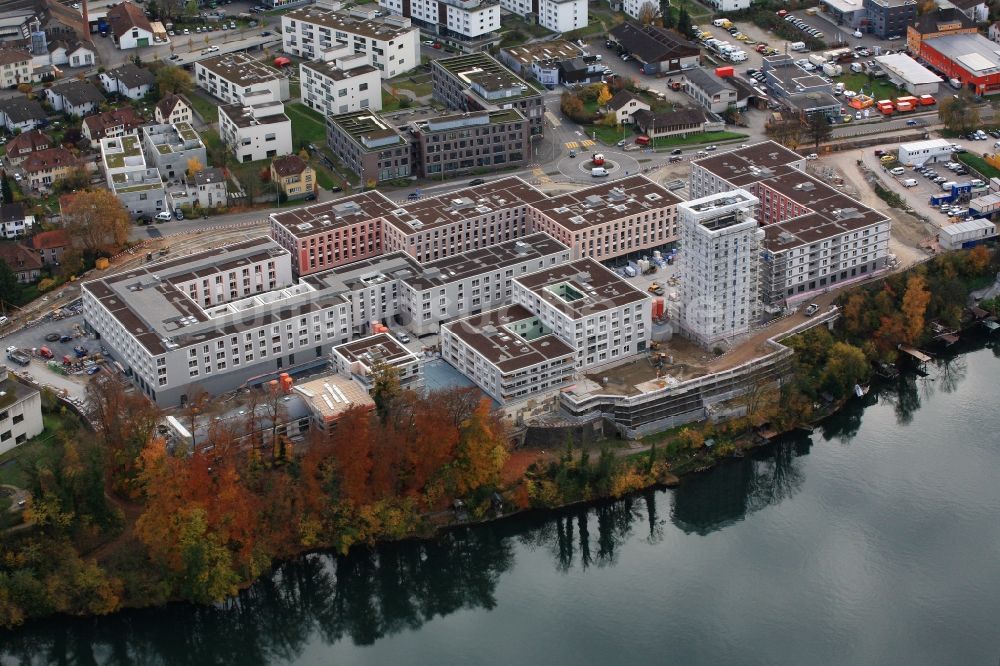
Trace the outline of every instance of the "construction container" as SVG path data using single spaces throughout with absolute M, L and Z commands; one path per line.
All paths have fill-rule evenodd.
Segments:
M 897 101 L 895 105 L 896 111 L 901 113 L 912 112 L 915 108 L 912 102 L 906 101 Z
M 653 298 L 652 309 L 652 316 L 653 320 L 662 318 L 665 310 L 665 303 L 664 299 L 660 297 Z
M 717 77 L 724 78 L 733 77 L 735 73 L 734 71 L 734 67 L 730 66 L 723 66 L 715 68 L 715 73 Z
M 919 101 L 920 105 L 924 106 L 928 106 L 936 104 L 935 98 L 931 95 L 926 94 L 919 96 Z
M 98 258 L 95 263 L 95 267 L 99 270 L 105 270 L 109 267 L 110 263 L 107 258 Z

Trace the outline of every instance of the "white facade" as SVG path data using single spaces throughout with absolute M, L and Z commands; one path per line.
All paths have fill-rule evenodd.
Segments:
M 73 68 L 82 67 L 90 67 L 94 65 L 96 61 L 94 52 L 82 44 L 78 44 L 66 54 L 66 64 Z
M 124 50 L 148 46 L 154 44 L 154 36 L 152 32 L 141 27 L 134 26 L 118 37 L 118 45 L 119 49 Z
M 349 51 L 363 54 L 372 66 L 378 69 L 382 78 L 392 78 L 407 72 L 420 65 L 420 31 L 410 24 L 410 20 L 399 16 L 370 20 L 358 20 L 346 14 L 324 9 L 314 5 L 289 11 L 282 16 L 282 29 L 283 51 L 307 59 L 328 60 L 327 52 L 332 51 L 339 57 L 341 48 L 347 46 Z
M 157 123 L 165 124 L 188 123 L 192 123 L 192 113 L 191 108 L 183 98 L 175 97 L 174 103 L 170 107 L 169 112 L 164 113 L 162 104 L 157 104 L 155 111 L 155 119 Z
M 271 66 L 240 53 L 232 53 L 195 62 L 195 84 L 227 104 L 253 105 L 268 102 L 285 102 L 290 97 L 288 76 Z
M 0 66 L 0 88 L 5 89 L 15 87 L 21 83 L 26 83 L 31 81 L 31 77 L 32 61 L 30 56 L 25 50 L 23 53 L 23 59 L 21 59 L 20 51 L 3 52 L 5 63 Z M 6 57 L 7 53 L 10 53 L 10 57 Z
M 0 363 L 0 389 L 4 396 L 13 396 L 13 400 L 8 405 L 5 397 L 5 406 L 0 407 L 0 455 L 42 433 L 44 428 L 41 410 L 41 397 L 39 391 L 28 387 L 9 375 L 7 367 Z
M 941 248 L 945 250 L 954 250 L 984 242 L 997 236 L 997 225 L 988 219 L 976 219 L 943 226 L 939 232 L 938 238 Z
M 134 100 L 138 100 L 143 98 L 153 90 L 154 86 L 154 82 L 146 82 L 130 85 L 123 81 L 117 76 L 115 71 L 100 73 L 99 78 L 102 86 L 107 93 L 116 93 Z
M 540 0 L 539 7 L 538 23 L 551 31 L 561 33 L 579 29 L 588 26 L 588 5 L 587 0 Z
M 755 322 L 758 308 L 758 266 L 759 246 L 765 235 L 753 215 L 753 209 L 760 201 L 744 189 L 735 189 L 729 192 L 711 195 L 677 205 L 681 242 L 680 325 L 683 333 L 702 346 L 709 346 L 717 342 L 748 333 Z
M 949 161 L 953 152 L 952 143 L 944 139 L 933 139 L 929 140 L 899 144 L 898 159 L 901 164 L 909 166 L 921 165 L 934 162 Z
M 732 12 L 747 9 L 751 6 L 751 0 L 707 0 L 706 4 L 714 9 L 718 12 Z
M 644 5 L 649 4 L 658 16 L 659 12 L 659 3 L 654 0 L 623 0 L 622 5 L 622 11 L 629 16 L 635 19 L 639 19 Z
M 367 63 L 363 56 L 353 56 L 333 62 L 305 62 L 300 64 L 301 99 L 302 103 L 326 116 L 357 111 L 363 109 L 382 110 L 382 95 L 381 80 L 379 71 Z M 360 58 L 365 62 L 361 67 L 353 66 L 350 61 Z
M 501 23 L 500 9 L 502 4 L 506 9 L 506 3 L 498 3 L 494 0 L 409 0 L 409 16 L 424 23 L 446 29 L 467 39 L 474 39 L 499 31 Z M 404 11 L 403 0 L 379 0 L 379 5 L 395 14 L 405 15 Z M 444 22 L 440 21 L 442 8 L 444 11 Z
M 218 113 L 220 135 L 223 141 L 233 152 L 239 162 L 249 162 L 287 155 L 293 153 L 291 125 L 290 119 L 284 114 L 284 105 L 279 102 L 272 102 L 264 104 L 245 107 L 238 105 L 219 106 Z
M 15 239 L 23 236 L 33 228 L 35 221 L 35 216 L 23 212 L 23 208 L 20 209 L 20 214 L 13 215 L 8 219 L 3 219 L 7 206 L 0 206 L 0 237 L 7 239 Z M 14 203 L 9 206 L 15 206 Z M 12 212 L 16 209 L 12 208 Z

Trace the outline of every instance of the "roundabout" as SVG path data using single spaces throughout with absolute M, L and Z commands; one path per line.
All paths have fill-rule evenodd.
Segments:
M 616 179 L 635 174 L 641 171 L 638 161 L 623 152 L 616 151 L 599 153 L 581 154 L 575 158 L 566 156 L 559 160 L 558 165 L 559 172 L 567 178 L 574 180 L 589 180 L 597 178 Z M 594 169 L 603 169 L 605 173 L 595 173 Z M 604 158 L 595 160 L 595 157 Z

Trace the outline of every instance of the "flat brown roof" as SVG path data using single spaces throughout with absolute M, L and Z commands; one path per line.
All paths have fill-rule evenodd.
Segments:
M 333 348 L 334 352 L 341 355 L 350 363 L 361 362 L 369 369 L 375 362 L 380 361 L 388 365 L 394 365 L 420 360 L 394 338 L 386 333 L 380 333 L 368 337 L 339 345 Z
M 375 189 L 364 192 L 350 195 L 329 201 L 277 213 L 271 213 L 271 219 L 297 238 L 306 238 L 332 229 L 382 218 L 386 214 L 398 208 L 400 204 L 391 200 Z
M 676 205 L 682 200 L 665 188 L 642 175 L 633 175 L 620 180 L 607 182 L 558 196 L 543 199 L 533 206 L 561 226 L 571 231 L 602 224 L 635 214 Z
M 445 325 L 448 330 L 504 373 L 508 373 L 565 357 L 575 358 L 575 350 L 555 335 L 550 333 L 528 340 L 513 332 L 508 326 L 520 322 L 532 322 L 537 326 L 541 325 L 539 317 L 520 305 L 514 304 L 451 322 Z
M 555 308 L 575 320 L 599 312 L 646 300 L 651 297 L 591 258 L 586 258 L 551 267 L 523 276 L 515 277 L 514 281 L 521 285 Z

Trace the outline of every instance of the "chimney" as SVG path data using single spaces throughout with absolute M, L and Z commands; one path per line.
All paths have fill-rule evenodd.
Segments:
M 87 0 L 81 0 L 81 12 L 83 27 L 83 34 L 84 32 L 83 40 L 92 41 L 89 20 L 88 7 Z

